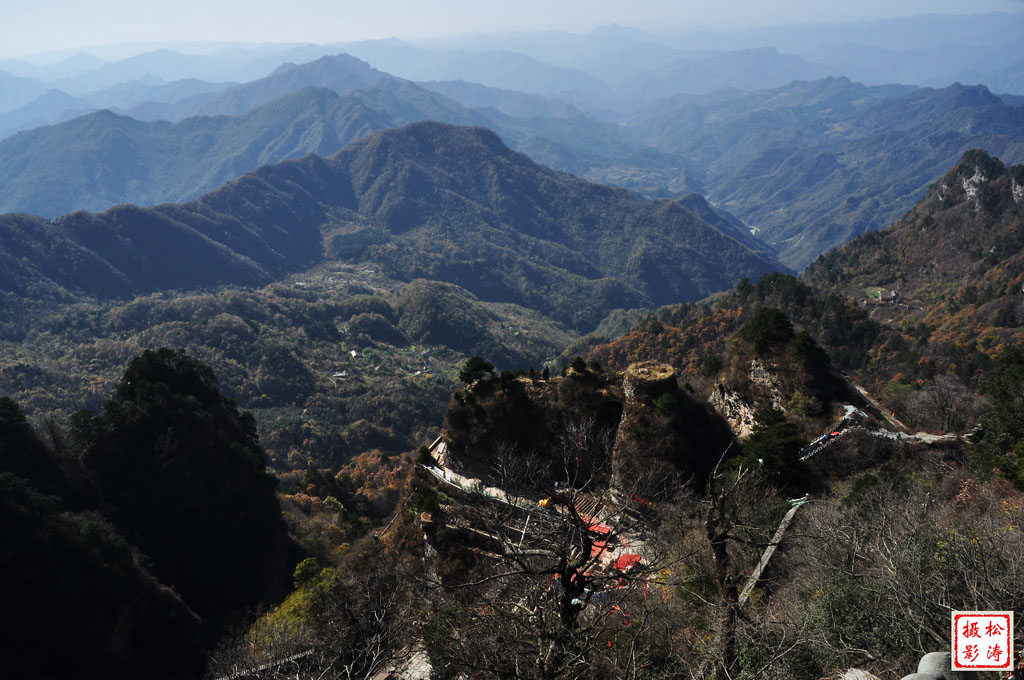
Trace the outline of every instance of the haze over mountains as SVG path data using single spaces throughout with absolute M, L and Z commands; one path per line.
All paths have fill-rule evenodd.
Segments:
M 981 148 L 1013 164 L 1024 160 L 1024 106 L 1008 104 L 983 87 L 955 85 L 937 90 L 925 88 L 909 91 L 896 87 L 868 88 L 841 78 L 813 83 L 797 83 L 772 91 L 710 103 L 687 104 L 641 124 L 650 130 L 648 140 L 664 150 L 690 158 L 707 169 L 702 178 L 708 197 L 740 217 L 768 242 L 777 245 L 783 262 L 800 269 L 821 253 L 868 230 L 880 228 L 905 212 L 940 174 L 970 148 Z
M 344 51 L 398 76 L 418 80 L 467 80 L 493 86 L 550 95 L 561 91 L 613 96 L 644 82 L 700 65 L 690 78 L 678 77 L 679 92 L 702 92 L 700 82 L 719 77 L 719 88 L 731 85 L 730 78 L 743 78 L 761 88 L 784 84 L 790 80 L 842 74 L 865 84 L 901 83 L 941 87 L 958 80 L 986 85 L 998 92 L 1012 92 L 1004 86 L 1014 62 L 1024 57 L 1018 39 L 1023 29 L 1020 13 L 969 16 L 924 16 L 856 24 L 788 26 L 744 31 L 704 31 L 684 33 L 656 33 L 612 25 L 581 34 L 546 32 L 457 37 L 414 44 L 393 39 L 318 45 L 179 45 L 151 50 L 122 60 L 106 62 L 81 52 L 44 67 L 15 59 L 0 60 L 0 71 L 20 79 L 20 89 L 6 88 L 0 110 L 13 108 L 54 87 L 79 98 L 120 83 L 141 79 L 156 84 L 190 78 L 219 82 L 245 82 L 266 76 L 283 63 L 303 63 Z M 786 62 L 789 66 L 774 76 L 768 74 Z M 757 69 L 743 71 L 753 56 Z M 776 49 L 776 55 L 759 48 Z
M 423 340 L 443 349 L 539 363 L 582 332 L 622 333 L 649 308 L 702 297 L 772 270 L 801 270 L 827 250 L 898 219 L 969 149 L 980 149 L 1010 165 L 1024 161 L 1024 97 L 1015 86 L 1022 13 L 971 17 L 924 17 L 866 24 L 667 34 L 608 25 L 587 34 L 529 33 L 452 38 L 446 42 L 383 40 L 317 45 L 217 45 L 160 47 L 109 63 L 83 52 L 47 66 L 4 61 L 0 132 L 29 127 L 0 141 L 0 213 L 0 252 L 4 334 L 23 339 L 41 314 L 54 329 L 77 323 L 64 305 L 100 306 L 86 326 L 106 329 L 104 342 L 115 346 L 122 310 L 132 296 L 149 296 L 171 317 L 180 294 L 190 305 L 210 288 L 242 287 L 262 301 L 284 297 L 276 282 L 369 297 L 358 310 L 290 312 L 287 323 L 322 341 L 345 327 L 404 369 L 413 359 L 409 345 Z M 262 347 L 243 361 L 235 344 L 231 356 L 210 359 L 242 384 L 238 393 L 287 410 L 302 402 L 306 382 L 325 379 L 303 348 L 299 387 L 273 388 L 274 370 L 260 357 L 288 355 Z M 55 339 L 48 360 L 29 357 L 4 380 L 21 386 L 23 376 L 56 376 L 67 357 Z M 350 451 L 380 438 L 409 442 L 409 423 L 352 434 Z M 218 298 L 209 331 L 218 334 L 232 302 Z M 32 404 L 66 409 L 66 400 L 34 394 Z M 179 337 L 138 324 L 135 338 Z M 516 318 L 523 337 L 502 326 L 503 315 Z M 422 428 L 432 412 L 423 406 L 412 421 Z M 110 370 L 122 349 L 109 349 L 104 370 Z
M 339 95 L 333 90 L 308 87 L 286 94 L 240 116 L 194 117 L 174 123 L 142 121 L 105 111 L 87 115 L 55 126 L 28 131 L 0 142 L 0 157 L 10 161 L 0 173 L 0 210 L 54 216 L 80 209 L 99 210 L 125 202 L 149 205 L 163 202 L 189 200 L 263 164 L 313 153 L 331 155 L 350 141 L 379 130 L 421 120 L 436 120 L 465 125 L 483 125 L 499 131 L 509 143 L 556 168 L 583 174 L 591 168 L 635 155 L 637 146 L 623 129 L 587 117 L 510 117 L 493 108 L 473 109 L 411 83 L 383 78 L 373 86 Z M 469 97 L 488 96 L 493 103 L 519 108 L 519 97 L 475 88 Z M 205 101 L 208 106 L 233 106 L 237 96 L 232 91 Z
M 123 116 L 92 113 L 61 124 L 29 131 L 0 142 L 0 210 L 55 217 L 77 209 L 98 210 L 127 201 L 144 205 L 189 200 L 259 165 L 313 153 L 328 155 L 364 134 L 422 119 L 491 127 L 511 146 L 552 167 L 652 196 L 679 197 L 698 191 L 741 219 L 764 241 L 773 245 L 786 265 L 800 269 L 829 248 L 892 221 L 915 202 L 934 178 L 970 148 L 981 148 L 1011 163 L 1024 159 L 1021 130 L 1024 98 L 995 95 L 985 88 L 954 85 L 935 90 L 904 85 L 865 86 L 843 78 L 797 81 L 770 90 L 723 90 L 710 95 L 677 94 L 641 107 L 619 124 L 562 101 L 460 81 L 413 83 L 396 79 L 344 53 L 299 65 L 284 64 L 266 78 L 169 102 L 138 103 Z M 181 93 L 205 86 L 198 81 L 175 88 Z M 17 114 L 0 114 L 0 124 Z M 662 84 L 655 91 L 671 91 L 675 88 Z M 740 53 L 744 62 L 759 59 Z
M 744 55 L 758 57 L 759 67 L 743 76 L 760 88 L 784 84 L 790 80 L 842 74 L 864 84 L 900 83 L 942 87 L 956 81 L 985 84 L 998 93 L 1010 92 L 1014 62 L 1024 58 L 1019 37 L 1024 30 L 1020 13 L 965 16 L 932 15 L 882 21 L 824 25 L 802 25 L 730 31 L 652 32 L 611 25 L 581 35 L 556 31 L 456 37 L 411 44 L 394 39 L 318 45 L 239 45 L 181 44 L 153 50 L 108 63 L 80 51 L 45 67 L 14 59 L 0 60 L 0 71 L 23 79 L 23 86 L 36 85 L 16 94 L 5 92 L 5 97 L 23 104 L 53 87 L 78 97 L 135 79 L 168 82 L 188 78 L 222 82 L 257 80 L 284 63 L 301 63 L 345 51 L 397 76 L 418 80 L 466 80 L 503 88 L 550 95 L 562 90 L 611 95 L 622 88 L 700 63 L 704 70 L 692 74 L 699 79 L 728 73 L 715 62 L 722 59 L 735 77 L 741 76 Z M 772 46 L 789 64 L 788 79 L 774 82 L 764 80 L 778 58 L 757 49 Z M 683 77 L 678 91 L 693 93 L 700 87 Z M 0 107 L 13 108 L 6 100 Z
M 1024 87 L 1016 67 L 1023 59 L 1024 13 L 966 16 L 935 15 L 853 24 L 794 26 L 730 31 L 652 32 L 612 25 L 583 34 L 540 32 L 461 37 L 414 43 L 392 39 L 316 45 L 175 45 L 108 62 L 81 52 L 44 66 L 9 59 L 0 63 L 0 136 L 32 128 L 31 136 L 0 141 L 0 209 L 56 216 L 75 209 L 101 210 L 115 204 L 189 200 L 261 164 L 312 153 L 329 154 L 366 132 L 428 119 L 490 127 L 512 147 L 549 166 L 651 196 L 680 197 L 697 191 L 735 215 L 775 249 L 786 266 L 801 268 L 830 247 L 894 220 L 916 201 L 930 182 L 969 148 L 981 148 L 1011 164 L 1022 160 L 1018 130 Z M 139 121 L 192 121 L 185 125 L 139 125 L 108 116 L 80 117 L 105 108 Z M 296 92 L 311 85 L 354 97 L 337 104 Z M 392 82 L 395 78 L 413 80 L 436 96 Z

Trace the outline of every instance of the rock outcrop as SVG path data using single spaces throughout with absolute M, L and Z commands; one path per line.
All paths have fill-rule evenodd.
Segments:
M 751 433 L 754 423 L 754 407 L 748 403 L 735 391 L 727 388 L 725 384 L 720 382 L 715 387 L 707 400 L 727 422 L 732 430 L 738 437 L 743 438 Z
M 654 401 L 662 395 L 678 392 L 675 370 L 669 365 L 656 361 L 645 361 L 632 364 L 625 371 L 623 377 L 623 389 L 627 404 L 631 401 L 635 403 L 644 400 Z
M 923 656 L 919 663 L 917 672 L 904 676 L 903 680 L 951 680 L 983 677 L 981 673 L 970 671 L 951 671 L 951 654 L 947 652 L 932 652 Z
M 670 366 L 654 360 L 631 364 L 623 374 L 623 410 L 612 451 L 612 486 L 625 493 L 644 495 L 656 494 L 675 482 L 695 481 L 700 484 L 731 439 L 731 433 L 723 420 L 707 405 L 698 403 L 678 386 L 675 370 Z

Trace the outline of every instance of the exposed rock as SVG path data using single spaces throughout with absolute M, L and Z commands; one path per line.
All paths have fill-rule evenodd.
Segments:
M 727 389 L 723 383 L 718 383 L 707 399 L 713 407 L 728 423 L 733 432 L 740 438 L 746 437 L 751 433 L 754 422 L 754 410 L 752 406 L 744 401 L 740 395 L 734 391 Z
M 648 361 L 630 365 L 623 374 L 623 408 L 612 451 L 612 486 L 619 490 L 644 496 L 662 492 L 676 480 L 690 480 L 700 485 L 732 438 L 726 423 L 705 404 L 699 404 L 679 387 L 674 369 L 660 362 Z
M 749 435 L 753 429 L 756 405 L 747 401 L 737 392 L 726 387 L 724 383 L 718 383 L 707 400 L 729 424 L 731 429 L 738 437 L 743 438 Z M 786 412 L 786 405 L 778 379 L 769 371 L 767 366 L 759 359 L 753 359 L 750 364 L 749 379 L 759 392 L 758 402 L 765 398 L 774 408 Z
M 974 174 L 969 178 L 962 178 L 962 186 L 967 197 L 972 198 L 977 196 L 978 188 L 984 183 L 988 181 L 981 168 L 976 166 Z
M 773 376 L 759 359 L 755 359 L 751 361 L 750 374 L 750 378 L 753 383 L 764 388 L 771 402 L 773 408 L 785 411 L 785 403 L 777 379 Z
M 678 391 L 675 370 L 670 366 L 657 361 L 646 361 L 632 364 L 626 370 L 623 377 L 623 388 L 626 399 L 647 399 L 654 400 L 663 394 Z
M 622 419 L 616 434 L 613 450 L 612 485 L 619 489 L 629 489 L 631 494 L 644 486 L 644 494 L 649 493 L 645 477 L 657 469 L 657 476 L 664 479 L 670 475 L 670 467 L 663 452 L 649 440 L 652 435 L 651 420 L 656 399 L 665 394 L 676 396 L 679 392 L 674 369 L 668 365 L 655 361 L 645 361 L 629 365 L 623 375 L 623 389 L 624 399 Z M 664 434 L 658 436 L 659 444 L 666 444 Z
M 917 672 L 903 677 L 902 680 L 954 680 L 981 677 L 980 673 L 969 671 L 951 671 L 951 654 L 947 652 L 932 652 L 923 656 L 919 663 Z
M 876 676 L 863 670 L 851 668 L 846 671 L 842 676 L 841 680 L 878 680 L 880 679 Z
M 954 677 L 955 675 L 951 670 L 951 654 L 948 652 L 932 652 L 923 656 L 919 663 L 917 672 L 925 674 L 932 673 L 944 677 Z

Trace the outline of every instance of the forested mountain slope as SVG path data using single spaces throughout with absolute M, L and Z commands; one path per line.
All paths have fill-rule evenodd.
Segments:
M 1024 341 L 1024 165 L 1009 167 L 982 151 L 971 151 L 929 188 L 928 195 L 901 219 L 884 230 L 867 234 L 818 258 L 805 272 L 804 280 L 825 293 L 836 293 L 869 305 L 874 318 L 910 334 L 918 350 L 944 365 L 958 355 L 977 353 L 992 357 L 1004 347 Z M 972 363 L 960 360 L 958 369 L 968 378 Z
M 18 627 L 10 632 L 9 670 L 17 675 L 61 677 L 95 673 L 109 677 L 183 678 L 200 676 L 207 652 L 254 609 L 283 594 L 296 552 L 288 537 L 276 494 L 277 480 L 267 472 L 252 416 L 221 395 L 211 370 L 181 353 L 165 350 L 145 353 L 132 362 L 100 414 L 80 410 L 71 429 L 47 440 L 35 433 L 19 406 L 5 396 L 0 398 L 0 505 L 6 518 L 0 531 L 5 549 L 0 559 L 0 574 L 10 586 L 8 604 L 21 613 Z
M 102 113 L 23 133 L 0 144 L 0 210 L 33 212 L 52 217 L 74 209 L 102 209 L 121 202 L 145 204 L 189 200 L 258 165 L 315 152 L 325 156 L 367 132 L 421 120 L 485 126 L 497 132 L 506 143 L 542 163 L 595 181 L 624 187 L 651 196 L 678 197 L 697 191 L 741 220 L 775 248 L 788 266 L 800 269 L 826 250 L 893 221 L 923 195 L 928 185 L 972 147 L 1014 162 L 1024 160 L 1024 108 L 979 86 L 956 85 L 936 90 L 897 85 L 867 87 L 842 78 L 794 82 L 779 88 L 753 92 L 723 91 L 702 95 L 675 95 L 643 107 L 624 126 L 582 114 L 568 104 L 466 83 L 429 84 L 464 102 L 391 77 L 346 54 L 283 68 L 264 79 L 200 97 L 206 104 L 177 112 L 132 112 L 141 117 L 230 113 L 232 117 L 193 117 L 172 124 L 131 122 Z M 341 93 L 339 100 L 298 90 L 318 86 Z
M 0 158 L 4 159 L 0 173 L 0 211 L 21 212 L 52 217 L 78 210 L 101 210 L 124 202 L 145 205 L 193 199 L 263 164 L 277 162 L 311 153 L 332 154 L 354 138 L 395 125 L 385 113 L 366 107 L 355 96 L 340 96 L 329 90 L 308 88 L 236 117 L 194 117 L 176 123 L 140 121 L 104 110 L 54 126 L 31 130 L 0 142 Z
M 327 159 L 316 156 L 264 167 L 188 204 L 152 207 L 118 206 L 100 214 L 74 213 L 53 222 L 18 214 L 0 217 L 4 289 L 15 294 L 63 290 L 114 298 L 159 290 L 266 282 L 328 258 L 376 262 L 394 279 L 429 278 L 457 283 L 485 299 L 521 303 L 579 328 L 593 327 L 612 308 L 663 304 L 702 297 L 741 278 L 778 268 L 771 256 L 751 249 L 675 202 L 642 200 L 622 190 L 596 185 L 540 166 L 505 147 L 494 133 L 478 128 L 459 128 L 437 123 L 421 123 L 367 137 Z
M 708 301 L 664 308 L 618 339 L 608 342 L 593 337 L 573 350 L 590 353 L 604 364 L 617 368 L 640 358 L 656 357 L 690 375 L 703 390 L 707 379 L 730 374 L 728 357 L 735 354 L 735 338 L 762 307 L 781 310 L 797 330 L 805 330 L 827 350 L 837 368 L 848 371 L 911 427 L 942 429 L 964 428 L 977 424 L 983 404 L 976 392 L 1000 377 L 999 358 L 1012 355 L 1024 337 L 1024 165 L 1009 167 L 982 151 L 969 151 L 929 191 L 927 196 L 898 222 L 883 230 L 866 234 L 822 256 L 806 270 L 801 280 L 775 273 L 755 283 L 741 282 L 730 294 Z

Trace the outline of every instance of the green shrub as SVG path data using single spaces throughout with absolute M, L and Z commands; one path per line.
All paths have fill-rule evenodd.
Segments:
M 673 394 L 666 392 L 659 396 L 655 401 L 655 408 L 664 416 L 670 418 L 676 415 L 679 409 L 679 400 Z
M 810 484 L 810 473 L 805 463 L 798 457 L 805 443 L 794 423 L 788 422 L 783 412 L 777 409 L 772 408 L 759 410 L 755 415 L 755 423 L 751 434 L 743 444 L 741 453 L 735 461 L 750 467 L 760 467 L 772 483 L 779 487 L 793 491 L 806 489 Z
M 478 356 L 474 356 L 468 360 L 459 373 L 459 380 L 467 384 L 471 384 L 481 379 L 485 374 L 489 374 L 493 375 L 495 368 L 493 364 Z
M 720 372 L 723 366 L 723 362 L 720 356 L 716 355 L 710 355 L 703 360 L 699 373 L 702 378 L 712 378 Z
M 740 331 L 740 336 L 754 347 L 755 351 L 759 354 L 764 354 L 772 347 L 788 341 L 794 337 L 793 327 L 787 316 L 781 311 L 774 308 L 765 307 L 759 309 L 750 320 L 746 322 Z

